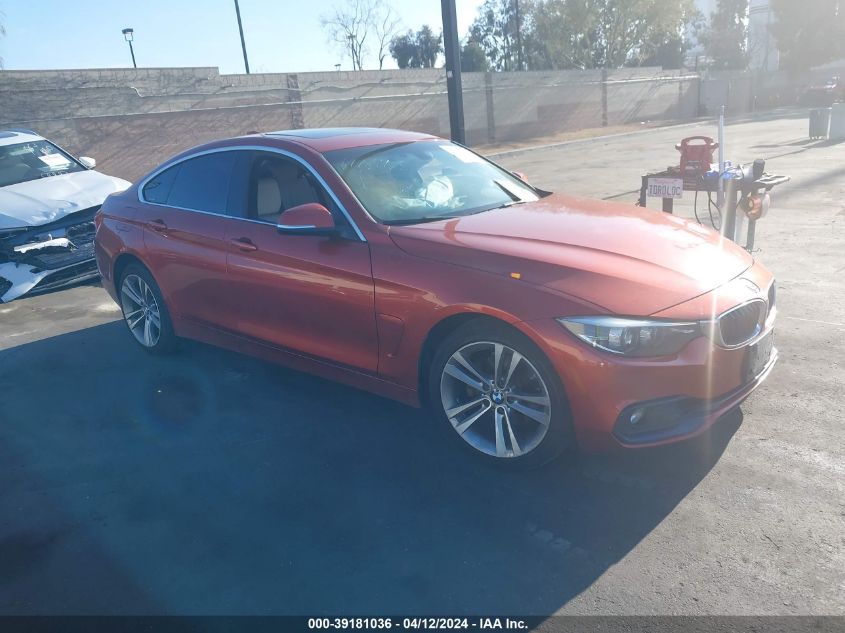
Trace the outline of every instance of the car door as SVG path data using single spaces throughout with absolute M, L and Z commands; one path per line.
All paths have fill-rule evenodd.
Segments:
M 293 157 L 273 152 L 256 152 L 253 157 L 247 185 L 247 220 L 231 220 L 227 226 L 229 291 L 236 330 L 240 333 L 292 351 L 373 373 L 377 366 L 377 337 L 374 306 L 374 290 L 368 244 L 354 233 L 334 200 L 309 167 Z M 336 223 L 349 229 L 347 236 L 329 236 L 280 234 L 276 227 L 281 211 L 309 202 L 318 202 L 332 211 Z
M 235 169 L 249 161 L 250 152 L 229 150 L 211 152 L 184 160 L 152 177 L 142 185 L 141 193 L 146 261 L 163 292 L 169 308 L 175 316 L 217 326 L 225 324 L 225 314 L 217 309 L 226 281 L 226 256 L 225 227 L 229 215 L 243 215 L 243 192 L 235 192 L 231 186 Z

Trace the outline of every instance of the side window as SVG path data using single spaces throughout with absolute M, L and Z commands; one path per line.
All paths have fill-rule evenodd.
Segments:
M 289 208 L 303 204 L 314 202 L 322 204 L 331 211 L 337 220 L 338 216 L 330 197 L 309 171 L 296 161 L 277 154 L 260 152 L 255 155 L 249 181 L 248 218 L 276 224 L 281 213 Z
M 174 181 L 181 167 L 181 163 L 174 166 L 163 171 L 158 174 L 145 185 L 143 189 L 143 197 L 146 201 L 159 204 L 166 204 L 168 196 L 172 187 Z
M 222 214 L 227 214 L 229 191 L 234 169 L 240 153 L 233 151 L 222 151 L 208 154 L 182 162 L 172 182 L 166 204 L 170 206 Z

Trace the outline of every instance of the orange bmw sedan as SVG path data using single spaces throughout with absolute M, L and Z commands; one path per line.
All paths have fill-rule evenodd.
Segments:
M 167 161 L 126 191 L 109 197 L 96 217 L 96 258 L 106 288 L 121 307 L 129 335 L 152 354 L 170 351 L 183 336 L 269 359 L 417 406 L 426 406 L 458 443 L 484 459 L 503 464 L 541 465 L 574 443 L 591 452 L 676 442 L 703 432 L 762 383 L 778 360 L 773 341 L 775 286 L 773 275 L 741 248 L 697 224 L 655 211 L 550 193 L 461 146 L 433 136 L 394 130 L 345 128 L 284 131 L 223 140 L 191 149 Z

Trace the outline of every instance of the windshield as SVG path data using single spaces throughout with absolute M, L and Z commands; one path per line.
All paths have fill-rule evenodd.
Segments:
M 401 143 L 351 148 L 327 152 L 325 156 L 371 215 L 383 224 L 409 224 L 468 215 L 513 204 L 539 200 L 539 195 L 535 190 L 516 177 L 461 146 L 441 140 Z
M 40 140 L 31 142 L 0 146 L 0 187 L 11 185 L 46 177 L 80 171 L 86 169 L 74 159 L 46 140 Z

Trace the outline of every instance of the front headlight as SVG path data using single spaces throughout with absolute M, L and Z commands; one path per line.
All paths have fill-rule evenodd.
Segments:
M 610 317 L 578 317 L 576 318 L 561 318 L 557 320 L 571 332 L 592 346 L 616 354 L 635 357 L 656 357 L 676 354 L 692 340 L 702 335 L 700 324 L 693 322 L 671 322 L 652 320 L 644 320 Z

